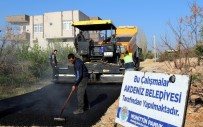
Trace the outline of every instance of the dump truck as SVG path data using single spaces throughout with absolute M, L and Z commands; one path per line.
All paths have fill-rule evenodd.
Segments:
M 119 26 L 116 30 L 116 39 L 117 45 L 120 45 L 120 48 L 124 50 L 124 51 L 121 51 L 120 56 L 120 60 L 122 64 L 122 68 L 124 65 L 123 66 L 124 62 L 124 53 L 122 53 L 127 50 L 129 53 L 133 58 L 133 59 L 135 66 L 135 70 L 139 70 L 140 64 L 140 57 L 142 53 L 142 49 L 137 45 L 137 40 L 136 36 L 138 31 L 138 28 L 135 26 Z
M 74 43 L 77 55 L 84 61 L 90 75 L 89 83 L 120 83 L 123 81 L 124 71 L 125 70 L 123 62 L 124 54 L 127 49 L 132 56 L 135 64 L 135 70 L 139 70 L 140 61 L 139 56 L 141 49 L 137 45 L 136 35 L 138 30 L 136 26 L 128 26 L 116 27 L 111 20 L 87 20 L 83 21 L 72 22 L 72 26 L 74 27 L 74 31 L 78 30 L 80 31 L 78 35 L 75 35 L 75 41 Z M 58 72 L 57 77 L 66 77 L 72 80 L 75 75 L 72 66 L 65 67 L 67 68 L 62 67 L 58 67 Z M 97 35 L 95 40 L 95 36 L 90 35 Z

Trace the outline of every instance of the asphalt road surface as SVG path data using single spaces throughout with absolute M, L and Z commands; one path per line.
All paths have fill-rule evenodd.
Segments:
M 90 101 L 91 109 L 82 114 L 75 115 L 72 113 L 76 108 L 77 103 L 76 98 L 76 93 L 74 92 L 66 108 L 63 113 L 63 117 L 65 117 L 67 121 L 54 121 L 54 117 L 59 117 L 61 108 L 62 107 L 70 92 L 71 88 L 70 84 L 51 84 L 47 86 L 34 92 L 11 98 L 0 101 L 0 126 L 57 126 L 80 127 L 90 127 L 100 120 L 102 116 L 107 110 L 110 105 L 117 99 L 120 94 L 121 84 L 106 84 L 88 85 L 87 89 L 87 93 L 89 101 Z

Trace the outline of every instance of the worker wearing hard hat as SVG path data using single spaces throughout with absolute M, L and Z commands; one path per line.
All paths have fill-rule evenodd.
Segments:
M 134 71 L 134 64 L 133 60 L 132 55 L 131 56 L 127 50 L 124 55 L 124 63 L 125 71 Z

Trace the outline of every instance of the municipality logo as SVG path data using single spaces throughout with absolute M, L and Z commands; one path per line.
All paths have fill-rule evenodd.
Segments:
M 120 114 L 120 116 L 121 120 L 126 121 L 128 117 L 129 113 L 129 112 L 127 108 L 128 107 L 122 107 L 119 114 Z

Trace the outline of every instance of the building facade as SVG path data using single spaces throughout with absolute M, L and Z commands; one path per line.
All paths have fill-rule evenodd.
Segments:
M 71 24 L 75 21 L 87 20 L 91 19 L 91 18 L 82 12 L 78 10 L 70 10 L 72 11 L 68 11 L 54 12 L 44 13 L 43 15 L 31 16 L 26 15 L 8 16 L 7 15 L 6 20 L 9 24 L 14 25 L 19 27 L 19 31 L 18 34 L 12 32 L 8 30 L 7 31 L 7 39 L 11 41 L 13 40 L 16 41 L 25 41 L 29 43 L 30 47 L 33 47 L 34 44 L 38 43 L 39 46 L 43 48 L 47 48 L 47 47 L 50 43 L 51 42 L 64 42 L 61 44 L 72 46 L 74 45 L 74 38 L 79 32 L 78 28 L 75 31 Z

